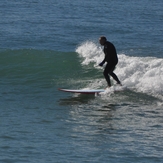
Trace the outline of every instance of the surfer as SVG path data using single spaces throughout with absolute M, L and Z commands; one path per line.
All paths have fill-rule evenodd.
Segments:
M 99 38 L 99 42 L 103 47 L 104 45 L 104 49 L 103 50 L 105 55 L 104 60 L 98 65 L 102 67 L 105 62 L 107 62 L 106 66 L 103 72 L 103 74 L 107 82 L 109 88 L 110 86 L 111 88 L 111 84 L 109 75 L 113 77 L 113 79 L 118 83 L 116 84 L 122 85 L 116 74 L 113 72 L 118 62 L 118 58 L 117 53 L 115 47 L 111 42 L 107 41 L 106 37 L 104 36 L 103 36 Z

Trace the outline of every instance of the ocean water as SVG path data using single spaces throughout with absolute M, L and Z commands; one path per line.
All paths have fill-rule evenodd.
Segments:
M 0 162 L 5 163 L 22 163 L 26 162 L 35 163 L 58 163 L 62 162 L 73 163 L 93 162 L 97 163 L 101 162 L 122 163 L 163 163 L 163 45 L 163 1 L 159 0 L 152 1 L 150 0 L 136 1 L 132 0 L 126 1 L 118 0 L 116 1 L 104 0 L 99 1 L 95 0 L 85 1 L 31 0 L 27 1 L 13 0 L 1 0 L 0 7 L 1 11 L 0 18 L 0 75 L 1 79 L 0 84 Z M 105 35 L 115 46 L 117 50 L 119 61 L 115 71 L 122 82 L 123 86 L 118 88 L 112 79 L 112 88 L 99 95 L 84 95 L 67 93 L 58 91 L 58 88 L 81 89 L 91 89 L 106 88 L 106 82 L 102 74 L 103 68 L 98 67 L 104 56 L 102 49 L 97 40 L 101 35 Z

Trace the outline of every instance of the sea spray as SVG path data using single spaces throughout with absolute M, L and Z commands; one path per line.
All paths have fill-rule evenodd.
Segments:
M 83 65 L 87 65 L 91 62 L 95 63 L 97 64 L 103 56 L 103 53 L 101 48 L 97 46 L 94 42 L 88 41 L 87 41 L 83 43 L 78 47 L 77 47 L 76 51 L 79 55 L 81 57 L 84 59 L 82 63 Z

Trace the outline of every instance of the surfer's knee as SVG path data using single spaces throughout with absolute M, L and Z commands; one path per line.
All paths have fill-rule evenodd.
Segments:
M 105 69 L 103 72 L 104 77 L 105 76 L 109 75 L 108 74 L 108 73 Z

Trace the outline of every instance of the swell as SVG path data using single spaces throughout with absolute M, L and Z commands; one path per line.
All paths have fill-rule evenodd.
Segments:
M 22 49 L 18 50 L 5 50 L 0 52 L 0 75 L 3 83 L 9 82 L 7 83 L 28 84 L 34 83 L 49 82 L 54 81 L 65 76 L 70 76 L 68 75 L 66 70 L 75 62 L 73 58 L 76 54 L 72 52 L 59 52 L 47 50 L 41 50 L 25 49 Z

